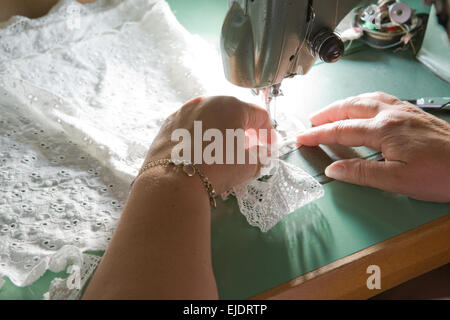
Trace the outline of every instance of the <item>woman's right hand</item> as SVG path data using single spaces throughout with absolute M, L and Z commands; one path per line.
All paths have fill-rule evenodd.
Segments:
M 249 149 L 246 147 L 246 160 L 244 164 L 225 164 L 227 152 L 236 152 L 238 147 L 243 147 L 237 145 L 239 141 L 235 141 L 235 150 L 227 150 L 225 141 L 226 129 L 241 129 L 245 130 L 252 129 L 266 129 L 268 134 L 268 140 L 270 144 L 270 133 L 273 128 L 267 112 L 263 109 L 255 105 L 243 102 L 233 97 L 219 96 L 205 98 L 199 97 L 190 101 L 168 118 L 162 126 L 147 155 L 144 165 L 149 162 L 161 159 L 171 159 L 172 149 L 180 142 L 171 140 L 173 132 L 177 129 L 185 129 L 190 133 L 192 143 L 194 140 L 194 121 L 201 121 L 203 133 L 209 129 L 218 129 L 223 135 L 223 164 L 205 164 L 202 157 L 202 164 L 197 165 L 206 175 L 218 194 L 227 191 L 232 187 L 256 176 L 262 163 L 249 164 Z M 191 162 L 194 163 L 194 144 L 191 143 Z M 205 147 L 212 142 L 207 141 L 201 146 L 202 154 Z

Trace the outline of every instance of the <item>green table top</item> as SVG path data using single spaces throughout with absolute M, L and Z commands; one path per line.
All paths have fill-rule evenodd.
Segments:
M 324 197 L 292 213 L 267 233 L 262 233 L 256 228 L 249 226 L 233 198 L 225 202 L 219 202 L 217 209 L 212 211 L 212 251 L 213 265 L 220 297 L 224 299 L 240 299 L 247 298 L 344 257 L 440 217 L 450 214 L 450 204 L 439 204 L 417 201 L 404 196 L 334 181 L 326 184 Z M 283 81 L 283 91 L 290 104 L 283 103 L 296 110 L 295 114 L 306 122 L 310 113 L 338 99 L 372 91 L 384 91 L 405 99 L 426 96 L 442 96 L 450 94 L 450 85 L 437 77 L 413 58 L 410 52 L 393 53 L 389 51 L 378 51 L 364 47 L 333 64 L 318 64 L 305 76 Z M 222 19 L 226 12 L 226 1 L 197 0 L 193 1 L 168 0 L 181 23 L 191 32 L 199 34 L 218 44 Z M 300 152 L 294 152 L 288 158 L 289 162 L 305 167 L 305 161 Z M 423 6 L 421 0 L 407 1 L 420 12 L 427 12 L 428 8 Z M 204 9 L 211 8 L 206 18 Z M 449 122 L 450 116 L 443 116 Z M 362 152 L 366 156 L 372 153 Z
M 212 258 L 220 299 L 242 299 L 247 298 L 344 257 L 440 217 L 450 214 L 450 204 L 437 204 L 418 201 L 403 196 L 334 181 L 326 184 L 324 197 L 292 213 L 266 234 L 248 224 L 238 208 L 235 200 L 219 201 L 217 209 L 212 211 Z M 305 76 L 286 81 L 284 92 L 300 117 L 306 118 L 308 114 L 335 100 L 370 91 L 385 91 L 402 98 L 411 98 L 425 96 L 441 96 L 450 94 L 450 85 L 437 77 L 418 62 L 407 52 L 395 53 L 364 48 L 333 64 L 318 64 Z M 226 12 L 227 4 L 225 0 L 168 0 L 178 19 L 189 31 L 199 34 L 208 40 L 217 43 L 223 18 Z M 17 289 L 8 279 L 0 292 L 0 299 L 40 299 L 54 276 L 65 277 L 64 273 L 56 274 L 48 272 L 32 286 Z M 297 151 L 289 155 L 289 161 L 303 167 L 305 162 Z M 410 2 L 420 8 L 421 0 Z
M 247 298 L 325 265 L 450 213 L 450 204 L 439 204 L 417 201 L 407 197 L 374 189 L 334 181 L 324 185 L 325 191 L 324 197 L 292 213 L 267 233 L 262 233 L 257 229 L 249 226 L 239 211 L 234 199 L 219 203 L 217 209 L 213 211 L 212 230 L 212 248 L 214 269 L 221 298 L 232 299 Z M 450 95 L 450 85 L 437 77 L 407 53 L 396 54 L 386 51 L 376 51 L 366 48 L 346 57 L 337 63 L 329 65 L 321 64 L 314 67 L 308 75 L 292 80 L 291 91 L 285 90 L 285 96 L 299 94 L 298 108 L 304 116 L 337 99 L 372 91 L 385 91 L 400 97 L 441 96 Z M 298 151 L 289 155 L 288 161 L 303 166 L 305 161 Z M 296 93 L 295 87 L 300 88 L 300 93 Z M 448 115 L 441 117 L 449 120 Z

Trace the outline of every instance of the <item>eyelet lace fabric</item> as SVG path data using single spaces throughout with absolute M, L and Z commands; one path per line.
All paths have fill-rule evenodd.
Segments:
M 128 190 L 127 183 L 118 179 L 98 161 L 67 136 L 62 128 L 52 124 L 28 106 L 64 104 L 61 99 L 37 90 L 18 80 L 4 81 L 0 83 L 1 104 L 0 140 L 0 270 L 8 276 L 15 285 L 24 286 L 31 284 L 41 276 L 49 267 L 51 257 L 61 250 L 66 245 L 70 244 L 85 250 L 101 250 L 105 248 L 121 212 Z M 83 261 L 80 254 L 79 265 Z
M 189 34 L 177 21 L 164 0 L 100 0 L 83 6 L 74 0 L 61 0 L 45 17 L 37 19 L 15 17 L 0 25 L 0 289 L 3 282 L 1 276 L 7 277 L 17 286 L 31 285 L 49 269 L 56 272 L 68 270 L 68 279 L 54 279 L 45 299 L 79 299 L 80 290 L 94 270 L 100 258 L 83 253 L 90 250 L 104 250 L 111 238 L 129 192 L 129 186 L 141 165 L 150 144 L 165 119 L 189 99 L 198 95 L 226 94 L 252 99 L 250 93 L 231 86 L 224 79 L 217 50 L 196 36 Z M 250 223 L 266 231 L 285 215 L 312 199 L 307 190 L 316 190 L 310 194 L 320 195 L 308 176 L 289 165 L 280 162 L 269 184 L 256 181 L 235 188 L 235 194 L 242 211 Z M 295 198 L 296 194 L 302 194 L 302 200 Z

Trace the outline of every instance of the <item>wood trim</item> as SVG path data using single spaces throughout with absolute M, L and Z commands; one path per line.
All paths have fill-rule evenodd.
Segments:
M 250 299 L 366 299 L 450 262 L 450 214 L 435 220 L 348 256 L 254 296 Z M 378 265 L 381 270 L 381 289 L 369 290 L 365 284 L 370 275 L 366 273 L 368 265 Z

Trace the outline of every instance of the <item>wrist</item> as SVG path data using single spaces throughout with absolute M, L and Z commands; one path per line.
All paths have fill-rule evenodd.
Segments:
M 205 201 L 209 203 L 209 196 L 199 176 L 196 174 L 192 176 L 188 176 L 183 170 L 183 166 L 168 165 L 170 166 L 157 166 L 148 168 L 138 175 L 134 181 L 132 188 L 132 192 L 142 195 L 143 197 L 152 198 L 152 195 L 158 194 L 160 195 L 163 193 L 168 195 L 176 201 L 183 201 L 183 199 L 189 198 L 190 200 L 195 199 L 195 201 Z

